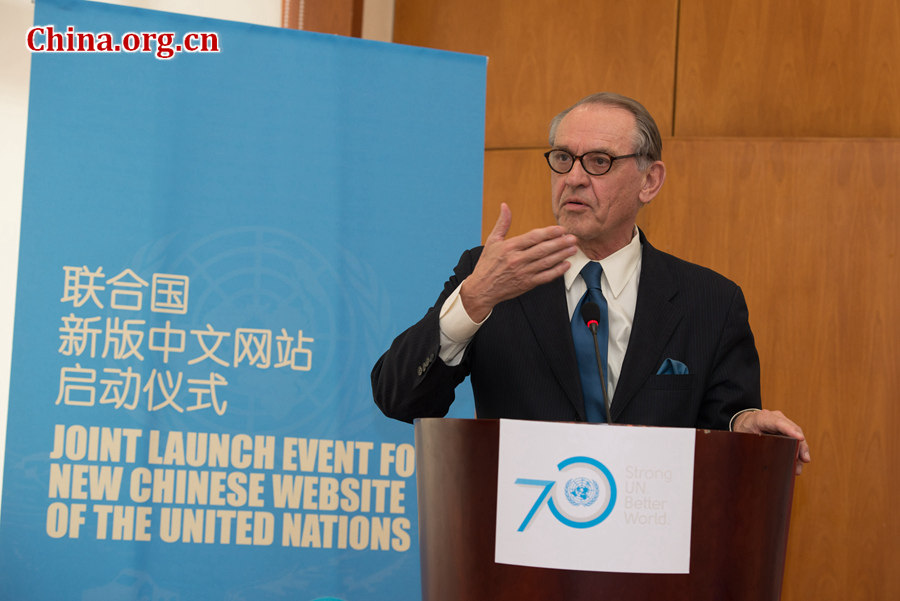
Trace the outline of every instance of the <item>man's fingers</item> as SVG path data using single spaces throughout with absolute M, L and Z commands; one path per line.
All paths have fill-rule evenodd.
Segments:
M 806 441 L 802 441 L 800 447 L 800 451 L 799 455 L 800 459 L 803 463 L 809 463 L 811 460 L 811 456 L 809 446 Z
M 540 262 L 546 267 L 559 262 L 577 253 L 577 239 L 572 235 L 568 234 L 556 235 L 552 232 L 540 232 L 535 229 L 522 236 L 528 236 L 533 240 L 537 237 L 541 237 L 540 240 L 523 247 L 519 251 L 522 260 L 528 262 Z
M 795 474 L 799 476 L 802 472 L 804 463 L 810 463 L 811 457 L 808 444 L 805 440 L 800 442 L 800 446 L 799 450 L 798 459 L 795 465 Z
M 531 273 L 540 275 L 547 274 L 550 279 L 563 275 L 570 265 L 567 260 L 575 253 L 575 247 L 563 246 L 559 248 L 554 247 L 545 249 L 528 259 Z M 523 255 L 530 254 L 523 251 Z
M 537 250 L 540 254 L 540 247 L 548 242 L 552 244 L 569 246 L 573 248 L 577 245 L 577 240 L 575 236 L 570 234 L 566 234 L 564 228 L 558 225 L 556 226 L 548 226 L 534 229 L 509 239 L 510 246 L 523 251 L 531 249 Z
M 499 216 L 493 228 L 488 237 L 488 241 L 502 241 L 505 237 L 510 227 L 512 218 L 511 211 L 506 203 L 501 203 Z
M 547 269 L 534 274 L 532 278 L 532 282 L 534 286 L 545 284 L 563 275 L 571 265 L 568 261 L 563 261 L 553 265 Z
M 547 241 L 555 241 L 564 240 L 564 245 L 575 247 L 577 240 L 573 235 L 566 235 L 563 227 L 558 225 L 537 228 L 509 239 L 505 240 L 511 226 L 512 217 L 511 211 L 506 203 L 501 203 L 500 213 L 494 226 L 487 238 L 486 245 L 506 240 L 506 251 L 518 251 L 530 249 Z
M 810 449 L 802 429 L 795 423 L 779 411 L 764 411 L 754 412 L 750 417 L 755 418 L 752 428 L 759 433 L 781 434 L 800 440 L 798 459 L 795 469 L 796 474 L 801 475 L 803 464 L 811 462 Z
M 783 434 L 801 440 L 806 440 L 801 428 L 795 423 L 789 419 L 781 412 L 777 411 L 763 412 L 764 416 L 768 418 L 765 422 L 763 427 L 772 432 Z
M 486 316 L 498 302 L 512 298 L 561 276 L 570 266 L 566 260 L 577 252 L 576 237 L 565 233 L 564 228 L 557 226 L 539 228 L 526 233 L 506 239 L 511 223 L 511 211 L 506 203 L 501 203 L 499 216 L 485 242 L 483 251 L 461 294 L 464 305 L 471 318 Z

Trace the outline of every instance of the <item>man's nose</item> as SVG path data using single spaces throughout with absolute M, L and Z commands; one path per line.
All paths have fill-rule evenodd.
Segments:
M 585 171 L 580 159 L 576 159 L 570 171 L 566 175 L 566 183 L 571 186 L 586 185 L 590 182 L 590 175 Z

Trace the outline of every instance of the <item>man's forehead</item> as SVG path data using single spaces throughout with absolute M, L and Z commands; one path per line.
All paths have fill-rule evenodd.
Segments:
M 627 110 L 619 107 L 603 105 L 583 105 L 572 109 L 560 122 L 556 132 L 555 146 L 586 145 L 593 145 L 599 148 L 631 144 L 636 124 L 633 114 Z

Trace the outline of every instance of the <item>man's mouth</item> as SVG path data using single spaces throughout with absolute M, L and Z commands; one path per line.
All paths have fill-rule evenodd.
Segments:
M 563 207 L 570 207 L 574 208 L 581 207 L 586 207 L 587 203 L 581 201 L 573 198 L 574 199 L 566 199 L 563 203 Z

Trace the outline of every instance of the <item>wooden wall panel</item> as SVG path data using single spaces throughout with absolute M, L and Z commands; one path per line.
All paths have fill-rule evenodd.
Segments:
M 789 0 L 760 0 L 752 2 L 723 2 L 719 0 L 681 0 L 675 127 L 676 136 L 761 136 L 784 137 L 819 136 L 852 137 L 900 137 L 900 55 L 900 4 L 894 0 L 832 0 L 824 2 L 800 2 Z
M 508 235 L 512 236 L 524 233 L 534 228 L 556 224 L 550 205 L 550 170 L 542 154 L 543 150 L 531 149 L 490 150 L 485 153 L 485 171 L 482 222 L 482 241 L 487 237 L 498 217 L 500 204 L 506 201 L 512 212 L 512 224 Z
M 896 195 L 900 185 L 900 140 L 677 140 L 667 143 L 669 177 L 660 196 L 643 212 L 640 223 L 656 246 L 719 271 L 740 283 L 745 291 L 762 364 L 764 405 L 780 408 L 802 425 L 811 441 L 814 462 L 797 481 L 783 600 L 788 601 L 811 599 L 871 600 L 900 598 L 900 515 L 894 509 L 900 490 L 896 467 L 900 462 L 898 391 L 900 387 L 900 278 L 900 204 Z
M 600 91 L 616 91 L 640 99 L 657 119 L 663 131 L 671 131 L 677 0 L 645 0 L 641 2 L 623 2 L 619 0 L 572 0 L 562 3 L 539 0 L 444 0 L 438 1 L 396 0 L 394 42 L 488 56 L 486 142 L 487 148 L 545 147 L 548 123 L 555 114 L 588 94 Z

